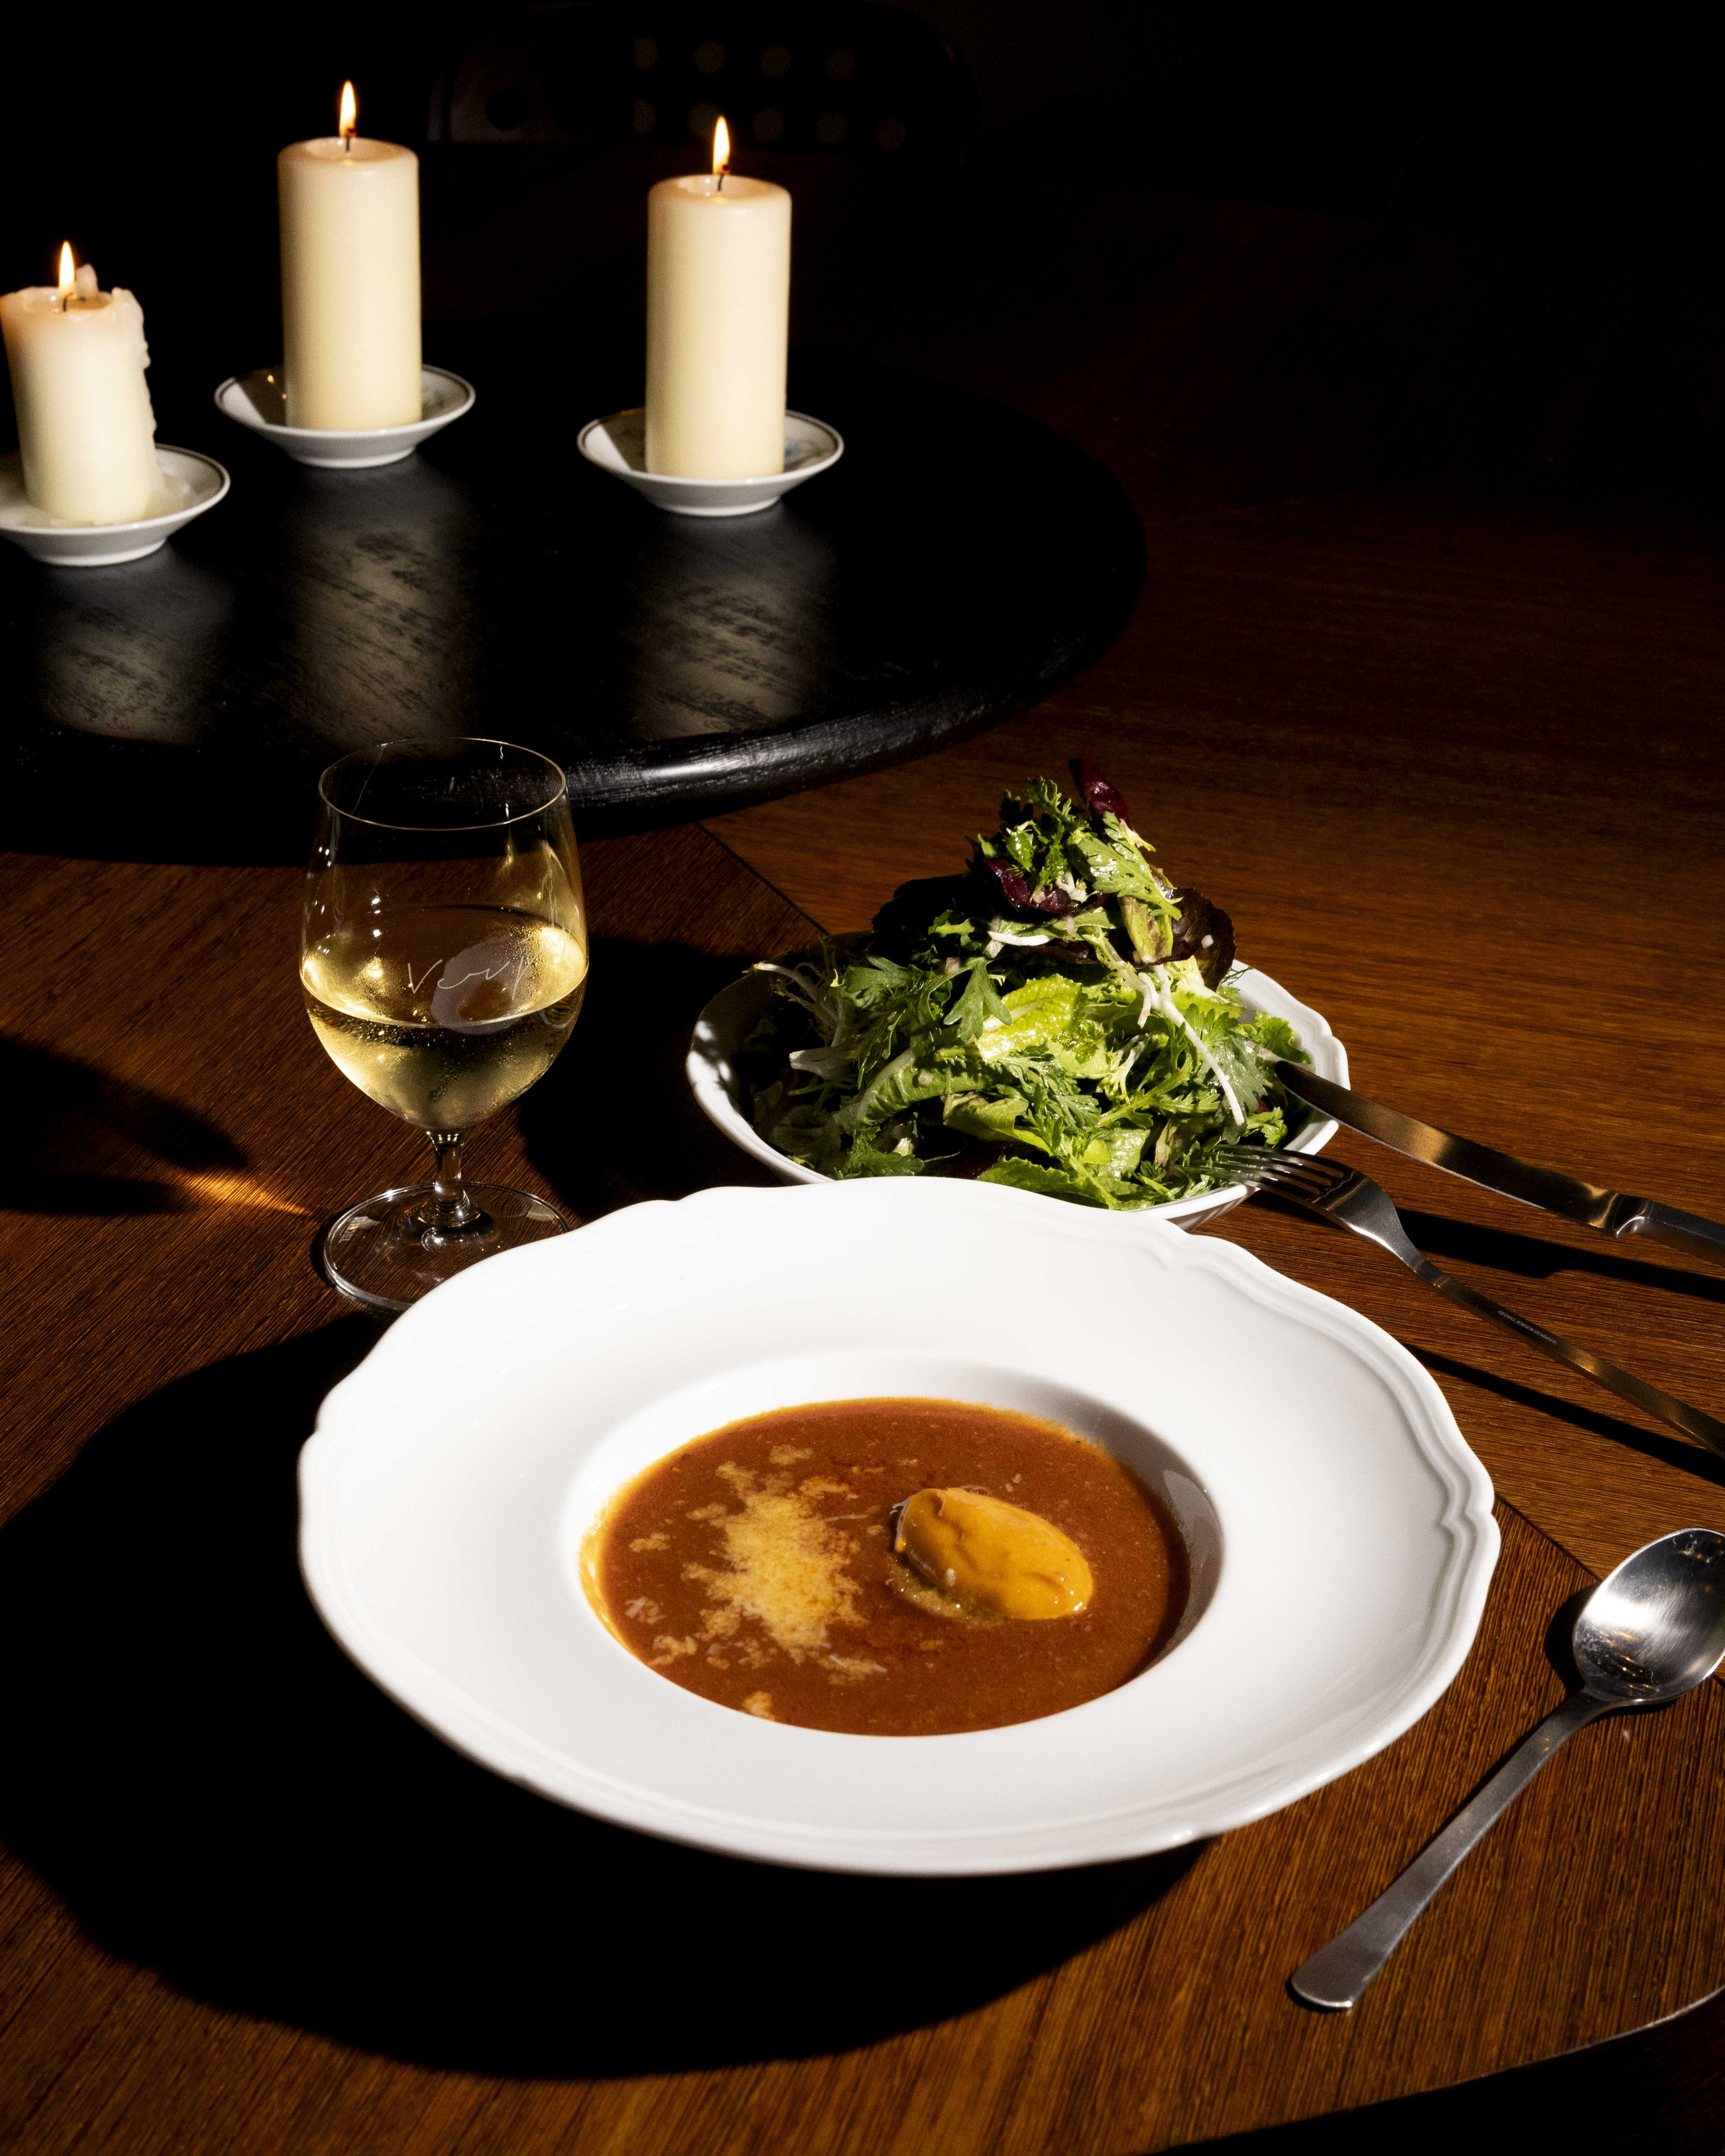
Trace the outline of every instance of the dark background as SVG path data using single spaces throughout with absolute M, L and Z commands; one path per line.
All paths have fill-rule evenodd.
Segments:
M 688 55 L 706 39 L 726 44 L 734 67 L 780 38 L 797 49 L 798 80 L 774 87 L 791 123 L 775 146 L 753 142 L 737 110 L 738 167 L 788 179 L 798 192 L 795 341 L 906 364 L 1013 394 L 1006 346 L 1074 251 L 1085 250 L 1085 305 L 1123 305 L 1178 249 L 1178 207 L 1241 198 L 1448 237 L 1487 256 L 1501 280 L 1541 295 L 1523 336 L 1618 371 L 1598 424 L 1553 449 L 1500 410 L 1468 455 L 1496 470 L 1685 492 L 1717 485 L 1725 305 L 1718 103 L 1701 12 L 1420 8 L 1320 11 L 1092 0 L 932 0 L 923 8 L 571 3 L 527 8 L 311 5 L 276 28 L 266 12 L 193 8 L 122 18 L 61 13 L 13 66 L 0 155 L 0 283 L 48 280 L 62 238 L 145 303 L 163 426 L 204 410 L 216 380 L 279 356 L 273 154 L 284 141 L 329 131 L 342 77 L 359 84 L 364 131 L 414 145 L 424 157 L 428 357 L 438 358 L 441 324 L 549 317 L 624 373 L 639 367 L 644 192 L 654 177 L 701 162 L 686 116 L 712 91 L 745 108 L 764 86 L 691 74 Z M 894 152 L 870 141 L 865 114 L 839 146 L 818 145 L 809 130 L 822 97 L 852 103 L 867 85 L 809 83 L 810 61 L 835 39 L 852 46 L 916 118 Z M 490 141 L 428 141 L 434 93 L 475 60 L 505 92 Z M 554 95 L 517 94 L 508 54 L 550 42 L 565 71 Z M 958 56 L 949 79 L 916 40 L 919 21 Z M 662 54 L 653 82 L 634 65 L 640 36 Z M 634 131 L 643 90 L 654 95 L 652 130 Z

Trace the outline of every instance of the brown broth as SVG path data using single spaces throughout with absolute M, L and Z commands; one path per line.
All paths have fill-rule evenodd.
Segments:
M 882 1399 L 819 1404 L 749 1418 L 695 1440 L 649 1468 L 614 1500 L 583 1549 L 583 1576 L 595 1607 L 624 1645 L 670 1680 L 725 1706 L 787 1723 L 862 1734 L 918 1735 L 982 1729 L 1051 1715 L 1114 1689 L 1146 1666 L 1177 1625 L 1188 1589 L 1185 1554 L 1174 1527 L 1142 1483 L 1113 1456 L 1054 1424 L 1016 1413 L 934 1399 Z M 938 1611 L 891 1547 L 891 1508 L 923 1486 L 975 1487 L 1054 1522 L 1081 1547 L 1095 1575 L 1094 1595 L 1080 1614 L 1047 1620 L 982 1623 Z

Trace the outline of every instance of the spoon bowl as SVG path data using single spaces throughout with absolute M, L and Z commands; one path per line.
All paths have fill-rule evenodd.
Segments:
M 1702 1681 L 1725 1660 L 1725 1533 L 1689 1527 L 1652 1542 L 1625 1559 L 1594 1590 L 1576 1620 L 1571 1640 L 1574 1660 L 1587 1694 L 1627 1708 L 1666 1704 Z

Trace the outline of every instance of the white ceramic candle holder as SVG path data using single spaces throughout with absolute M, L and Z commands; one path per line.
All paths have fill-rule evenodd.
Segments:
M 296 462 L 322 468 L 356 470 L 388 465 L 407 458 L 426 439 L 465 414 L 475 403 L 476 393 L 471 384 L 452 372 L 429 367 L 422 368 L 422 414 L 419 420 L 386 428 L 354 431 L 305 429 L 287 426 L 280 366 L 226 380 L 215 393 L 215 403 L 225 416 L 273 443 Z
M 183 526 L 220 501 L 230 489 L 229 475 L 218 462 L 200 453 L 157 444 L 156 453 L 162 475 L 159 513 L 127 523 L 80 526 L 55 521 L 29 503 L 25 494 L 21 458 L 17 452 L 0 458 L 0 534 L 41 562 L 60 567 L 91 567 L 135 562 L 155 552 Z
M 769 507 L 784 494 L 829 468 L 844 454 L 844 440 L 834 428 L 805 414 L 786 411 L 783 471 L 756 478 L 725 480 L 677 477 L 651 473 L 645 468 L 645 411 L 635 408 L 591 421 L 579 434 L 578 446 L 587 460 L 624 480 L 660 508 L 677 514 L 704 517 L 727 517 L 754 513 Z

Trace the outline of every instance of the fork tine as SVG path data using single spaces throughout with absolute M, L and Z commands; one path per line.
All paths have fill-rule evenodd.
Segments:
M 1252 1175 L 1281 1176 L 1325 1172 L 1324 1166 L 1307 1157 L 1296 1155 L 1274 1149 L 1236 1146 L 1224 1146 L 1218 1148 L 1216 1157 L 1224 1165 Z
M 1350 1179 L 1353 1173 L 1342 1164 L 1267 1148 L 1219 1147 L 1215 1158 L 1224 1172 L 1237 1174 L 1241 1179 L 1298 1198 L 1317 1199 L 1334 1192 Z

